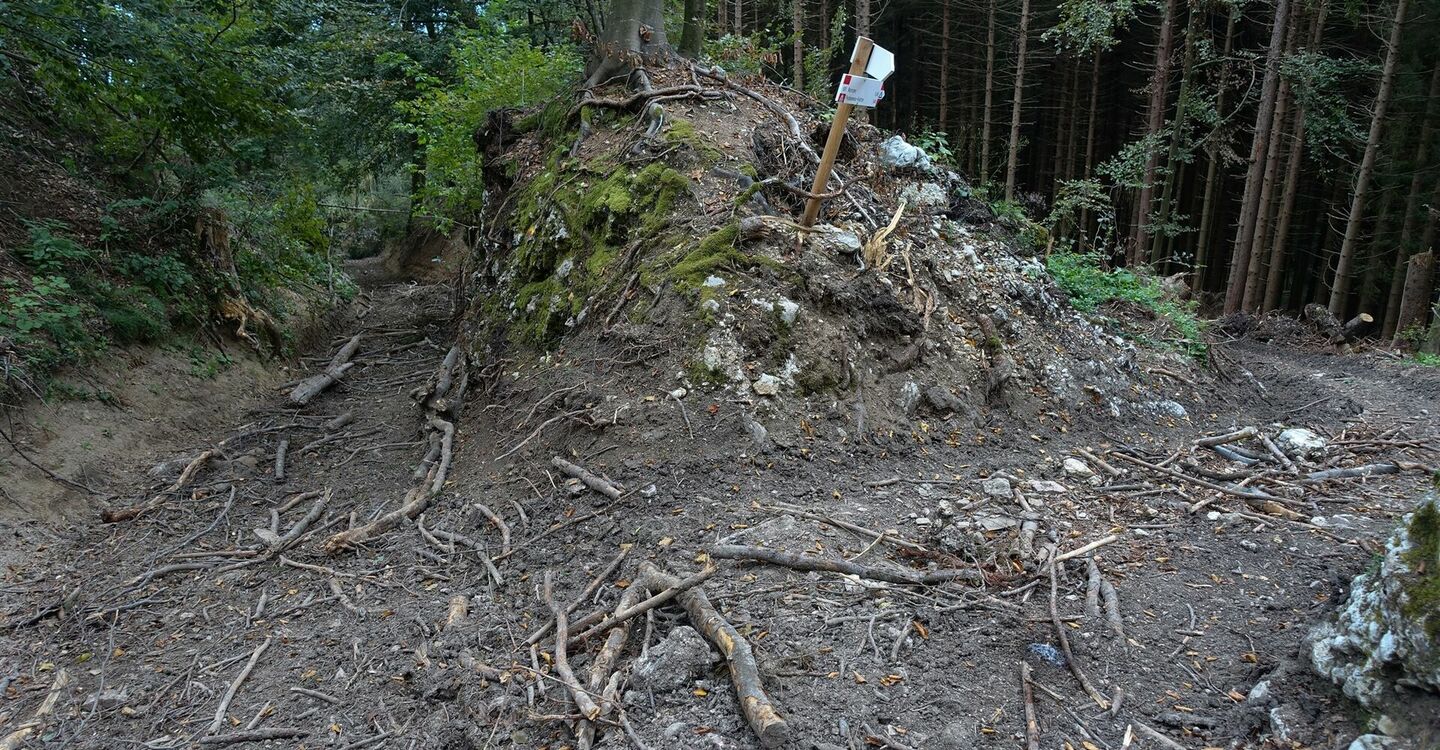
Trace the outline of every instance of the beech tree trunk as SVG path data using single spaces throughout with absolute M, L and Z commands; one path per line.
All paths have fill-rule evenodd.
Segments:
M 1149 85 L 1149 100 L 1147 108 L 1145 138 L 1155 138 L 1163 129 L 1166 109 L 1173 41 L 1173 27 L 1177 4 L 1176 0 L 1166 0 L 1160 25 L 1153 69 Z M 1136 202 L 1130 234 L 1130 266 L 1146 263 L 1150 260 L 1149 239 L 1150 211 L 1154 193 L 1154 185 L 1160 162 L 1160 153 L 1152 149 L 1148 155 L 1140 189 Z
M 1404 216 L 1395 259 L 1381 334 L 1383 338 L 1391 338 L 1395 332 L 1403 290 L 1406 264 L 1411 253 L 1411 246 L 1418 224 L 1425 166 L 1428 164 L 1428 147 L 1432 135 L 1436 106 L 1440 101 L 1440 64 L 1436 64 L 1432 72 L 1425 115 L 1420 132 L 1414 163 L 1414 171 L 1404 207 Z M 1422 244 L 1421 249 L 1430 249 Z
M 663 15 L 664 3 L 660 0 L 612 0 L 610 11 L 606 16 L 597 56 L 592 62 L 592 70 L 585 87 L 592 87 L 616 77 L 627 76 L 637 67 L 652 64 L 669 58 L 674 53 L 666 38 Z
M 1393 86 L 1399 55 L 1399 44 L 1409 0 L 1398 0 L 1388 45 L 1381 79 L 1364 154 L 1358 170 L 1344 237 L 1338 259 L 1328 307 L 1337 317 L 1341 317 L 1349 296 L 1354 258 L 1359 238 L 1365 204 L 1380 144 L 1380 139 Z
M 1266 58 L 1265 73 L 1254 129 L 1240 216 L 1231 258 L 1224 308 L 1226 315 L 1238 312 L 1242 306 L 1257 215 L 1259 196 L 1266 160 L 1269 136 L 1273 120 L 1278 85 L 1280 60 L 1290 9 L 1290 0 L 1278 0 Z
M 1005 199 L 1011 202 L 1014 198 L 1019 149 L 1020 131 L 1030 12 L 1030 0 L 1022 0 L 1021 11 L 1018 33 L 1018 49 L 1013 88 L 1012 108 L 1006 172 Z
M 982 119 L 980 170 L 980 182 L 985 183 L 990 181 L 990 157 L 992 110 L 994 88 L 994 71 L 996 38 L 996 5 L 999 0 L 988 0 L 987 9 L 987 28 L 985 82 L 985 88 Z

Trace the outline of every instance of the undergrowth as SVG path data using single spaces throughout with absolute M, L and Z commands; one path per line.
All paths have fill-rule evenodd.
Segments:
M 1110 302 L 1119 302 L 1132 304 L 1167 323 L 1174 333 L 1165 343 L 1197 359 L 1205 356 L 1207 349 L 1203 322 L 1196 316 L 1193 303 L 1177 301 L 1168 296 L 1157 279 L 1136 274 L 1127 269 L 1105 270 L 1098 256 L 1092 254 L 1054 253 L 1046 257 L 1046 268 L 1060 287 L 1064 289 L 1075 308 L 1091 313 L 1100 305 Z

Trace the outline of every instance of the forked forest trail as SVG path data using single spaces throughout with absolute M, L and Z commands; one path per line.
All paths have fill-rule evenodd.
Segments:
M 633 431 L 605 406 L 604 375 L 556 364 L 541 375 L 507 359 L 484 368 L 452 356 L 458 296 L 446 279 L 402 282 L 371 273 L 347 327 L 307 360 L 318 374 L 353 335 L 361 342 L 339 382 L 302 407 L 273 396 L 244 423 L 179 457 L 149 486 L 109 488 L 135 516 L 66 530 L 22 529 L 6 546 L 28 554 L 6 568 L 0 588 L 0 737 L 11 747 L 559 748 L 564 747 L 753 748 L 772 730 L 775 747 L 1016 748 L 1024 740 L 1026 710 L 1038 712 L 1043 746 L 1154 747 L 1262 747 L 1281 718 L 1297 743 L 1330 748 L 1358 730 L 1338 693 L 1307 675 L 1299 644 L 1427 481 L 1415 471 L 1315 486 L 1292 513 L 1273 517 L 1165 473 L 1167 466 L 1197 466 L 1217 483 L 1238 479 L 1191 439 L 1239 425 L 1283 422 L 1314 427 L 1344 446 L 1324 465 L 1436 461 L 1437 377 L 1368 360 L 1281 353 L 1245 342 L 1224 347 L 1234 385 L 1191 425 L 1148 431 L 1057 434 L 1043 448 L 959 446 L 951 450 L 824 443 L 754 457 L 732 404 L 650 400 L 670 421 L 639 417 Z M 654 592 L 675 597 L 675 582 L 648 566 L 705 581 L 710 610 L 686 593 L 639 613 L 617 648 L 580 638 L 567 649 L 584 696 L 605 712 L 587 729 L 558 662 L 546 592 L 584 628 Z M 724 659 L 694 633 L 710 613 L 732 623 L 755 671 L 739 680 L 779 710 L 770 723 L 737 697 Z M 759 567 L 726 558 L 787 546 L 858 565 L 858 575 L 794 571 L 794 560 Z M 1055 455 L 1087 455 L 1113 448 L 1131 457 L 1092 483 L 1037 467 Z M 552 455 L 596 471 L 575 484 L 551 466 Z M 1070 563 L 1036 567 L 1046 548 Z M 1022 668 L 1040 689 L 1023 701 Z M 286 444 L 283 482 L 275 477 L 280 443 Z M 1064 632 L 1074 661 L 1054 655 Z

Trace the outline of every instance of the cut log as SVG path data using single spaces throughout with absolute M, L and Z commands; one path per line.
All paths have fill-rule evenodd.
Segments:
M 1369 313 L 1360 313 L 1342 326 L 1340 336 L 1345 343 L 1350 343 L 1363 336 L 1371 330 L 1375 321 Z
M 351 360 L 359 348 L 362 336 L 356 333 L 337 353 L 324 371 L 303 381 L 292 390 L 289 397 L 292 403 L 299 405 L 305 405 L 339 381 L 354 364 Z

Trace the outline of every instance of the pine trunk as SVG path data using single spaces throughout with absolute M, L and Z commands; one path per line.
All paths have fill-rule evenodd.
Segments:
M 988 0 L 987 11 L 988 15 L 987 28 L 985 82 L 981 134 L 980 183 L 988 183 L 990 179 L 990 158 L 991 130 L 993 97 L 995 86 L 994 71 L 996 38 L 996 5 L 999 0 Z
M 1211 253 L 1211 228 L 1215 223 L 1213 214 L 1220 182 L 1224 177 L 1218 174 L 1220 161 L 1219 146 L 1215 141 L 1216 134 L 1212 134 L 1206 145 L 1207 166 L 1200 212 L 1191 285 L 1192 292 L 1197 295 L 1206 289 L 1208 265 Z M 1228 17 L 1223 58 L 1227 61 L 1223 69 L 1227 76 L 1233 47 L 1238 11 L 1232 10 Z M 1223 120 L 1225 115 L 1226 88 L 1221 88 L 1217 95 L 1215 112 Z
M 1412 256 L 1408 261 L 1406 277 L 1393 345 L 1399 347 L 1408 346 L 1406 334 L 1413 335 L 1416 330 L 1423 329 L 1428 319 L 1430 302 L 1434 287 L 1435 254 L 1432 250 Z
M 1340 317 L 1346 306 L 1351 286 L 1352 269 L 1360 232 L 1366 200 L 1380 144 L 1380 139 L 1394 81 L 1399 54 L 1399 44 L 1409 0 L 1398 0 L 1381 79 L 1364 154 L 1358 169 L 1345 232 L 1336 268 L 1336 273 L 1328 306 L 1332 313 Z
M 1224 307 L 1225 314 L 1237 313 L 1243 304 L 1251 246 L 1253 240 L 1258 208 L 1259 195 L 1265 167 L 1269 136 L 1273 120 L 1278 85 L 1280 60 L 1290 9 L 1290 0 L 1278 0 L 1266 58 L 1265 73 L 1253 136 L 1239 220 L 1231 258 Z
M 949 84 L 951 2 L 942 2 L 941 40 L 941 53 L 939 77 L 939 100 L 938 127 L 940 131 L 948 134 Z
M 1168 253 L 1162 252 L 1162 248 L 1167 247 L 1170 234 L 1163 230 L 1171 221 L 1171 207 L 1181 164 L 1181 148 L 1187 123 L 1188 107 L 1192 84 L 1192 75 L 1195 59 L 1196 37 L 1203 12 L 1192 6 L 1186 26 L 1180 88 L 1168 151 L 1166 157 L 1165 178 L 1156 217 L 1161 231 L 1151 230 L 1152 237 L 1140 236 L 1142 243 L 1148 239 L 1150 243 L 1147 260 L 1159 265 L 1169 260 Z
M 1266 258 L 1270 231 L 1273 199 L 1283 153 L 1282 135 L 1285 128 L 1290 96 L 1289 82 L 1281 80 L 1268 147 L 1257 211 L 1256 226 L 1250 249 L 1242 307 L 1245 311 L 1254 312 L 1262 301 L 1263 285 L 1262 280 L 1266 277 L 1263 262 Z
M 1030 0 L 1022 0 L 1020 21 L 1018 32 L 1018 49 L 1013 89 L 1011 119 L 1006 171 L 1005 196 L 1006 201 L 1014 201 L 1018 160 L 1021 119 L 1030 14 Z
M 1147 108 L 1145 138 L 1150 139 L 1158 136 L 1164 126 L 1174 34 L 1173 29 L 1177 5 L 1177 0 L 1166 0 L 1160 26 L 1152 74 L 1149 85 L 1149 102 Z M 1149 235 L 1150 213 L 1155 181 L 1159 167 L 1160 153 L 1152 149 L 1148 155 L 1140 189 L 1136 202 L 1130 236 L 1130 265 L 1137 265 L 1149 262 Z
M 1440 103 L 1440 64 L 1437 64 L 1432 72 L 1425 114 L 1413 163 L 1414 171 L 1404 207 L 1404 216 L 1390 285 L 1382 330 L 1382 338 L 1391 338 L 1395 331 L 1403 289 L 1406 263 L 1410 255 L 1411 246 L 1418 224 L 1423 183 L 1424 170 L 1428 165 L 1428 149 L 1436 113 L 1436 105 Z M 1422 249 L 1429 249 L 1422 245 Z
M 803 39 L 805 17 L 803 4 L 804 0 L 791 0 L 792 8 L 793 60 L 793 87 L 801 91 L 805 91 L 804 54 L 804 43 Z M 687 0 L 688 3 L 695 0 Z
M 1101 52 L 1097 49 L 1093 53 L 1090 94 L 1087 115 L 1087 129 L 1085 141 L 1085 160 L 1083 178 L 1090 179 L 1094 164 L 1100 72 Z M 1082 209 L 1078 225 L 1079 239 L 1078 246 L 1083 251 L 1088 240 L 1090 219 L 1088 209 Z

